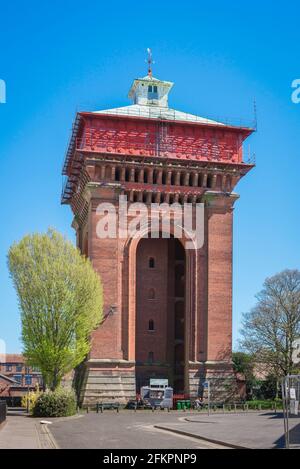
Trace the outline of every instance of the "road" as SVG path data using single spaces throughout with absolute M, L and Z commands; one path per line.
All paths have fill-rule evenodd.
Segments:
M 223 448 L 222 446 L 185 436 L 181 436 L 170 432 L 156 429 L 153 425 L 161 425 L 168 421 L 175 425 L 181 425 L 181 420 L 179 420 L 178 413 L 169 413 L 145 411 L 139 411 L 136 413 L 129 411 L 122 411 L 119 414 L 113 411 L 107 411 L 102 414 L 91 413 L 75 420 L 70 420 L 61 422 L 57 421 L 52 424 L 49 428 L 59 448 L 68 449 L 78 448 L 85 449 L 136 449 L 140 448 L 147 449 L 212 449 Z

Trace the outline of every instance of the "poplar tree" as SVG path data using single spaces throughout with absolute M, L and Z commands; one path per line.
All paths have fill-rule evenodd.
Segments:
M 46 234 L 31 234 L 26 236 L 18 243 L 13 244 L 8 253 L 8 265 L 13 282 L 17 292 L 21 314 L 22 336 L 25 357 L 28 364 L 39 368 L 42 374 L 45 385 L 53 391 L 57 388 L 65 374 L 69 372 L 84 360 L 90 349 L 90 333 L 101 323 L 103 298 L 101 281 L 98 275 L 94 270 L 89 259 L 81 255 L 78 249 L 55 230 L 49 229 Z

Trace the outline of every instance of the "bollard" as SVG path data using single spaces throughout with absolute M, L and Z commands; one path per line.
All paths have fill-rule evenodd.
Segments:
M 137 403 L 135 403 L 134 412 L 138 411 L 137 410 Z
M 100 410 L 101 408 L 101 413 L 103 413 L 103 405 L 101 403 Z
M 117 413 L 119 413 L 119 405 L 117 405 Z
M 223 412 L 225 415 L 225 404 L 223 404 Z
M 235 414 L 237 412 L 237 408 L 236 404 L 234 404 L 234 408 Z
M 154 412 L 155 408 L 156 407 L 152 406 L 152 412 Z
M 87 413 L 89 413 L 89 406 L 87 404 Z
M 170 407 L 169 408 L 168 406 L 167 411 L 170 412 Z

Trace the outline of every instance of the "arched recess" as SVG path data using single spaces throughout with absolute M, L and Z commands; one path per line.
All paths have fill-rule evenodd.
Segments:
M 136 257 L 138 244 L 142 238 L 148 236 L 150 229 L 150 223 L 134 237 L 127 240 L 124 249 L 123 278 L 123 299 L 122 304 L 123 318 L 122 322 L 123 326 L 122 345 L 125 359 L 132 362 L 136 361 L 135 350 L 136 318 Z M 195 361 L 195 345 L 193 338 L 195 335 L 197 311 L 197 285 L 198 281 L 197 274 L 197 249 L 186 249 L 186 243 L 194 242 L 183 229 L 183 237 L 179 240 L 185 250 L 186 258 L 186 265 L 185 288 L 186 293 L 185 306 L 185 362 L 187 366 L 189 361 Z M 188 377 L 188 366 L 184 367 L 186 372 L 185 379 L 185 389 L 189 390 Z M 174 235 L 174 227 L 171 223 L 171 235 Z

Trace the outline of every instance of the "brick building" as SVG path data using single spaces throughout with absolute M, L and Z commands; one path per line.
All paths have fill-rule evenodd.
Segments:
M 234 382 L 231 360 L 232 340 L 232 237 L 233 207 L 239 196 L 233 191 L 239 181 L 254 165 L 243 161 L 243 142 L 253 132 L 253 128 L 228 125 L 169 108 L 168 99 L 173 83 L 155 79 L 150 68 L 147 77 L 134 80 L 129 93 L 133 105 L 94 112 L 79 112 L 76 116 L 63 170 L 66 179 L 61 202 L 70 205 L 74 214 L 73 226 L 76 231 L 78 247 L 92 262 L 102 279 L 104 290 L 104 322 L 92 335 L 90 355 L 77 374 L 77 382 L 83 404 L 114 397 L 122 402 L 132 397 L 151 377 L 168 378 L 175 391 L 198 395 L 206 378 L 214 380 L 216 390 L 222 380 L 222 390 L 227 389 L 225 382 Z M 147 237 L 150 229 L 150 218 L 146 221 L 138 236 L 121 236 L 118 229 L 113 236 L 101 237 L 98 232 L 100 216 L 99 204 L 104 203 L 114 207 L 116 220 L 122 219 L 120 196 L 127 196 L 128 207 L 138 207 L 132 204 L 143 203 L 147 207 L 156 202 L 158 213 L 162 205 L 204 204 L 203 230 L 204 242 L 199 248 L 187 249 L 192 237 L 184 229 L 180 239 L 174 235 L 179 222 L 175 213 L 171 218 L 171 235 L 168 240 L 160 227 L 155 238 Z M 129 213 L 129 224 L 134 217 Z
M 4 399 L 9 402 L 17 404 L 20 402 L 20 398 L 30 390 L 36 389 L 37 384 L 41 387 L 43 383 L 41 374 L 39 370 L 26 365 L 24 357 L 19 354 L 6 354 L 0 363 L 0 399 Z

